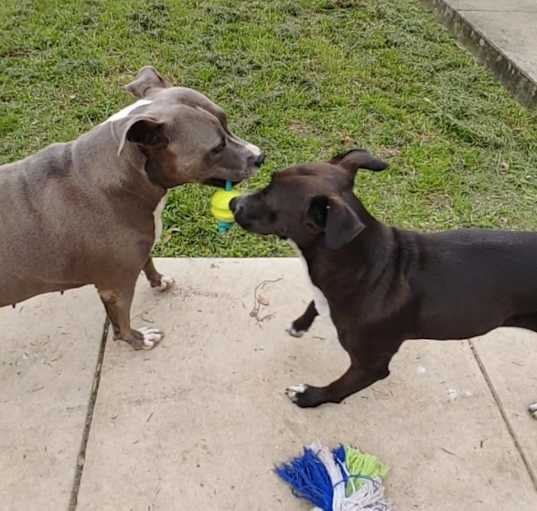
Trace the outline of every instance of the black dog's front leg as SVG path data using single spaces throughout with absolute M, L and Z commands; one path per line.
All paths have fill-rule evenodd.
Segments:
M 339 403 L 347 397 L 365 388 L 379 380 L 386 378 L 389 374 L 389 364 L 393 356 L 398 350 L 403 341 L 390 341 L 385 342 L 365 343 L 357 342 L 348 349 L 351 360 L 351 366 L 341 377 L 325 387 L 316 387 L 304 384 L 290 387 L 285 391 L 290 400 L 300 407 L 315 407 L 326 402 Z
M 298 406 L 302 408 L 315 407 L 328 402 L 339 403 L 348 396 L 357 392 L 381 379 L 385 378 L 390 374 L 387 369 L 384 374 L 377 374 L 351 365 L 351 366 L 344 375 L 327 386 L 323 387 L 316 387 L 304 384 L 297 385 L 289 387 L 286 391 L 287 396 Z
M 290 327 L 287 331 L 291 336 L 296 337 L 301 337 L 304 333 L 308 331 L 312 324 L 314 320 L 318 314 L 318 312 L 315 306 L 315 302 L 311 301 L 305 311 L 300 317 L 293 321 Z

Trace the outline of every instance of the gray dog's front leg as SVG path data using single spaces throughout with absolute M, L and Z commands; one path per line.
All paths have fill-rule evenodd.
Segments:
M 143 269 L 143 271 L 152 288 L 155 288 L 159 291 L 165 291 L 171 287 L 172 287 L 174 283 L 174 279 L 170 276 L 161 274 L 155 267 L 153 261 L 150 256 Z
M 151 349 L 156 346 L 163 336 L 162 332 L 155 328 L 142 328 L 139 330 L 132 329 L 130 325 L 130 310 L 134 293 L 135 285 L 135 280 L 113 289 L 98 289 L 99 294 L 104 305 L 113 328 L 114 336 L 115 341 L 119 339 L 128 342 L 135 349 Z

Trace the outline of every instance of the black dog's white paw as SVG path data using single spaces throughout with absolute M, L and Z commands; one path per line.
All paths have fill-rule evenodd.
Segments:
M 533 418 L 537 420 L 537 402 L 533 403 L 528 406 L 528 410 L 530 414 Z
M 297 338 L 299 338 L 303 336 L 305 332 L 304 330 L 297 330 L 292 326 L 291 326 L 285 331 L 291 336 Z
M 294 385 L 287 388 L 286 390 L 286 394 L 289 399 L 294 403 L 298 403 L 299 399 L 299 396 L 304 393 L 308 389 L 308 385 L 304 384 L 297 384 L 299 385 Z
M 307 408 L 319 406 L 321 404 L 327 402 L 325 389 L 304 384 L 300 384 L 286 388 L 286 394 L 291 401 L 300 408 Z

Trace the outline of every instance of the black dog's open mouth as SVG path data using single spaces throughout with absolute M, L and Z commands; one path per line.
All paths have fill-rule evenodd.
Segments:
M 210 178 L 206 180 L 202 183 L 204 184 L 221 188 L 225 188 L 226 180 L 218 178 Z M 233 186 L 234 186 L 240 183 L 242 181 L 237 181 L 231 180 Z

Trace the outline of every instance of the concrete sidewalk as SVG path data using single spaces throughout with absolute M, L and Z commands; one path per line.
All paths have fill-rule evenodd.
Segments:
M 537 0 L 421 0 L 430 6 L 474 55 L 483 63 L 489 67 L 508 90 L 524 104 L 533 107 L 537 106 Z
M 537 335 L 520 330 L 500 329 L 482 339 L 457 342 L 409 341 L 395 359 L 390 377 L 338 404 L 303 411 L 288 401 L 283 392 L 287 385 L 305 382 L 325 384 L 341 374 L 348 362 L 328 319 L 317 321 L 309 335 L 297 340 L 283 332 L 289 321 L 302 312 L 310 297 L 299 260 L 292 258 L 277 259 L 172 259 L 156 261 L 159 268 L 174 276 L 179 285 L 166 295 L 155 294 L 141 278 L 134 307 L 134 325 L 160 326 L 167 334 L 161 345 L 151 352 L 133 352 L 127 345 L 107 340 L 99 386 L 94 384 L 104 319 L 95 291 L 89 288 L 54 296 L 41 297 L 0 313 L 3 334 L 0 374 L 2 388 L 0 424 L 0 507 L 3 511 L 62 510 L 297 510 L 308 510 L 271 472 L 273 465 L 298 453 L 303 445 L 317 439 L 329 445 L 347 441 L 375 454 L 392 467 L 385 486 L 398 510 L 528 511 L 537 509 L 537 421 L 530 419 L 525 406 L 537 397 Z

